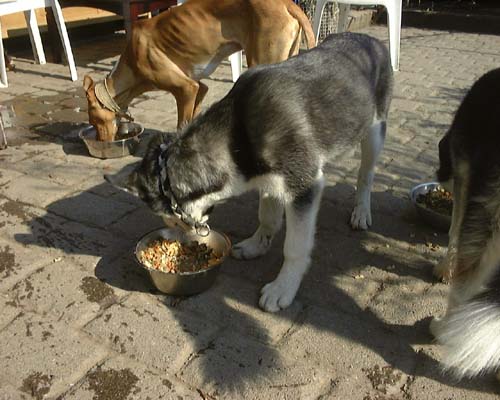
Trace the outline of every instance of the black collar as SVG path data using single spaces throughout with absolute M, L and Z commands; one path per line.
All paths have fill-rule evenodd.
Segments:
M 171 188 L 171 187 L 166 167 L 167 152 L 168 148 L 166 144 L 162 144 L 160 147 L 160 153 L 157 162 L 157 170 L 160 193 L 170 201 L 170 207 L 173 214 L 183 222 L 190 226 L 191 228 L 195 229 L 198 235 L 203 236 L 208 236 L 210 229 L 209 225 L 205 222 L 198 221 L 185 211 L 183 209 L 179 204 Z

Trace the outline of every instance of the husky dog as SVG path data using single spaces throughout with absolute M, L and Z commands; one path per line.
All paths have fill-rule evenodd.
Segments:
M 448 183 L 452 188 L 454 200 L 447 256 L 436 269 L 436 275 L 451 279 L 452 284 L 446 315 L 441 319 L 435 319 L 431 324 L 431 330 L 438 342 L 445 346 L 444 364 L 457 378 L 472 377 L 497 370 L 500 365 L 500 151 L 500 69 L 495 69 L 482 76 L 472 87 L 460 105 L 450 128 L 439 144 L 440 167 L 437 173 L 439 181 Z
M 284 211 L 286 218 L 286 236 L 284 246 L 284 262 L 277 278 L 263 287 L 259 303 L 264 310 L 274 312 L 291 305 L 310 262 L 317 214 L 324 183 L 322 168 L 327 160 L 343 154 L 361 141 L 362 156 L 355 207 L 351 217 L 352 228 L 365 229 L 372 223 L 370 208 L 370 194 L 374 176 L 374 166 L 385 139 L 387 115 L 392 95 L 393 79 L 388 51 L 381 42 L 364 34 L 345 33 L 330 36 L 318 47 L 278 64 L 256 67 L 243 74 L 228 94 L 184 128 L 178 137 L 171 137 L 161 145 L 151 146 L 139 167 L 125 178 L 107 177 L 108 181 L 139 195 L 155 212 L 177 216 L 198 229 L 206 226 L 209 210 L 214 204 L 252 189 L 260 191 L 259 216 L 260 226 L 251 237 L 235 245 L 232 250 L 233 257 L 250 260 L 267 252 L 274 236 L 281 227 Z

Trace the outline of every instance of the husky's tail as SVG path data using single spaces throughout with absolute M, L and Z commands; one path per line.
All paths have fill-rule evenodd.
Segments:
M 490 372 L 496 371 L 500 366 L 500 281 L 500 265 L 497 269 L 496 278 L 490 283 L 485 291 L 453 310 L 441 321 L 435 334 L 437 341 L 445 347 L 445 354 L 442 361 L 445 369 L 459 379 L 466 377 L 470 378 Z
M 453 171 L 451 153 L 451 145 L 450 141 L 451 133 L 449 130 L 439 143 L 439 158 L 440 164 L 439 168 L 437 172 L 437 178 L 439 182 L 445 182 L 450 181 L 453 176 Z

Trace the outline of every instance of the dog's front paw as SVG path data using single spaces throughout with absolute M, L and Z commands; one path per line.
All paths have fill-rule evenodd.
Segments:
M 358 204 L 354 209 L 352 213 L 350 222 L 353 229 L 362 230 L 367 230 L 368 228 L 372 224 L 372 220 L 370 208 L 363 204 Z
M 265 254 L 269 250 L 271 243 L 272 239 L 272 235 L 263 235 L 256 232 L 253 236 L 233 246 L 232 251 L 232 256 L 238 259 L 252 259 L 260 256 Z
M 268 312 L 276 312 L 291 305 L 299 288 L 300 282 L 296 282 L 292 279 L 287 279 L 283 280 L 278 277 L 275 281 L 269 283 L 264 286 L 261 291 L 261 296 L 259 302 L 261 308 Z

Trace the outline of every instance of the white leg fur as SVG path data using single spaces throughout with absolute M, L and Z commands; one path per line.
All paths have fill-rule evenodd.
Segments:
M 482 255 L 478 266 L 469 274 L 464 282 L 454 282 L 449 295 L 447 312 L 444 318 L 433 320 L 430 327 L 432 333 L 444 348 L 443 364 L 456 378 L 473 377 L 488 372 L 497 370 L 500 363 L 500 311 L 494 285 L 490 282 L 498 272 L 500 261 L 500 234 L 496 233 L 483 244 L 485 248 L 480 250 Z
M 300 285 L 302 278 L 306 272 L 310 264 L 310 257 L 314 242 L 314 236 L 316 223 L 316 219 L 319 208 L 321 196 L 324 185 L 323 177 L 321 175 L 316 184 L 316 189 L 312 203 L 308 205 L 305 209 L 298 211 L 292 202 L 287 204 L 285 208 L 286 216 L 286 236 L 284 246 L 284 261 L 281 269 L 276 279 L 272 282 L 264 286 L 261 291 L 261 297 L 259 303 L 260 307 L 269 312 L 276 312 L 289 306 L 293 301 Z
M 351 225 L 353 229 L 359 229 L 366 230 L 372 224 L 371 209 L 371 193 L 373 182 L 375 165 L 378 157 L 383 147 L 385 134 L 386 125 L 386 121 L 375 121 L 371 128 L 369 134 L 361 143 L 361 150 L 362 156 L 361 165 L 358 173 L 356 199 L 356 203 L 351 216 Z
M 261 192 L 259 202 L 259 219 L 260 225 L 253 235 L 249 238 L 233 246 L 232 254 L 235 258 L 242 259 L 251 259 L 263 255 L 269 250 L 273 237 L 280 229 L 282 225 L 283 215 L 283 204 L 277 199 L 264 192 Z
M 478 302 L 472 302 L 456 308 L 448 315 L 431 326 L 432 331 L 438 342 L 444 346 L 445 350 L 442 362 L 456 378 L 470 377 L 471 378 L 489 371 L 493 371 L 498 368 L 500 357 L 500 339 L 498 333 L 500 329 L 500 310 L 497 305 Z

